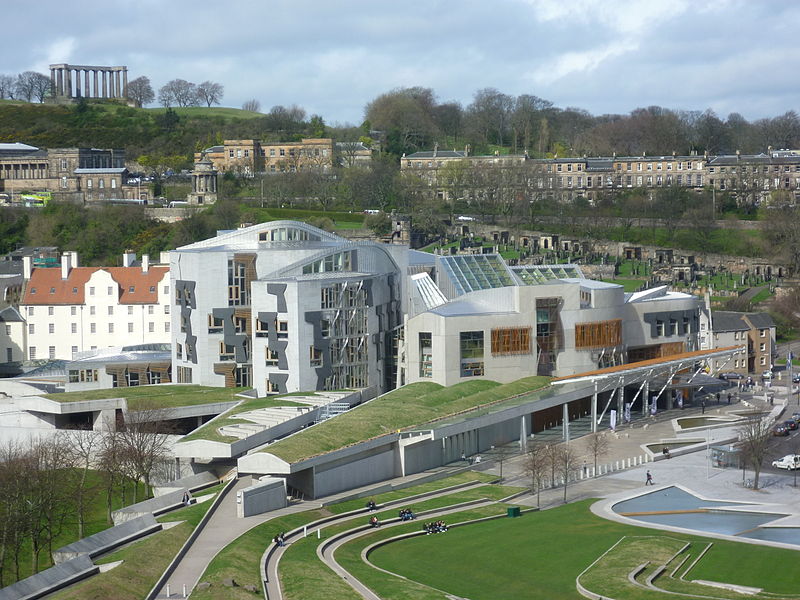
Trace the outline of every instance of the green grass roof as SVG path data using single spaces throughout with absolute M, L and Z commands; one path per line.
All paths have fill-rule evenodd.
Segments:
M 478 380 L 461 383 L 446 388 L 431 382 L 421 382 L 410 384 L 384 395 L 333 419 L 328 420 L 268 446 L 262 450 L 292 463 L 352 445 L 385 434 L 413 427 L 509 398 L 522 393 L 542 388 L 548 384 L 550 378 L 533 376 L 503 385 L 488 380 Z
M 48 399 L 59 402 L 71 402 L 126 397 L 130 409 L 135 410 L 139 407 L 144 406 L 148 408 L 175 408 L 185 406 L 193 406 L 221 402 L 228 402 L 242 400 L 235 396 L 247 388 L 226 388 L 186 385 L 163 385 L 156 385 L 105 389 L 49 394 L 43 396 Z

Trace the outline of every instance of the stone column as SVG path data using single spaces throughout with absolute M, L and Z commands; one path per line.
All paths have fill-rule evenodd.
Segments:
M 84 97 L 91 97 L 89 69 L 85 69 L 84 72 L 84 78 L 85 82 L 84 91 Z
M 121 73 L 118 68 L 115 72 L 115 81 L 116 85 L 115 94 L 115 98 L 122 98 L 121 79 Z
M 106 98 L 108 97 L 107 90 L 108 90 L 107 83 L 107 71 L 108 70 L 104 69 L 101 71 L 102 75 L 102 98 Z
M 98 98 L 102 96 L 99 92 L 98 75 L 98 73 L 97 69 L 93 69 L 93 97 Z
M 520 419 L 520 448 L 521 452 L 527 452 L 527 436 L 526 417 L 524 414 Z
M 63 96 L 63 72 L 60 68 L 56 70 L 57 80 L 57 96 Z
M 649 409 L 650 396 L 649 381 L 645 381 L 644 388 L 644 395 L 642 405 L 642 415 L 647 417 Z
M 72 90 L 72 68 L 67 67 L 66 71 L 65 88 L 65 95 L 70 98 L 73 97 Z
M 566 441 L 568 440 L 569 432 L 569 420 L 568 403 L 566 402 L 561 406 L 563 407 L 562 418 L 562 439 Z
M 127 98 L 128 90 L 128 78 L 127 67 L 124 67 L 122 72 L 123 76 L 123 83 L 122 96 L 126 98 Z
M 56 90 L 56 82 L 55 69 L 51 67 L 50 71 L 51 91 L 51 95 L 55 97 L 57 95 Z
M 595 381 L 595 390 L 592 396 L 591 403 L 591 432 L 596 434 L 597 430 L 597 412 L 598 396 L 597 387 L 598 389 L 597 381 Z
M 75 97 L 77 98 L 82 97 L 81 82 L 81 69 L 75 69 Z

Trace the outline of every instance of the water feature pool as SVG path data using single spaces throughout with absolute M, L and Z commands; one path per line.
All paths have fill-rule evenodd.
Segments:
M 611 508 L 616 514 L 644 523 L 684 528 L 701 532 L 712 533 L 800 545 L 800 528 L 792 527 L 763 527 L 767 524 L 788 515 L 757 511 L 755 506 L 748 503 L 712 500 L 705 500 L 681 488 L 672 486 L 618 502 Z M 752 510 L 741 510 L 745 507 L 752 507 Z

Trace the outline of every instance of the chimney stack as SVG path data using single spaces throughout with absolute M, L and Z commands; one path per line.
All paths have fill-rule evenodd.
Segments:
M 123 252 L 123 267 L 131 267 L 136 259 L 136 253 L 129 251 Z
M 30 280 L 32 272 L 32 256 L 23 256 L 23 274 L 24 280 Z
M 70 251 L 71 259 L 70 263 L 72 268 L 76 268 L 79 267 L 78 251 Z
M 70 265 L 71 253 L 64 253 L 61 257 L 61 280 L 67 280 L 69 276 L 70 269 Z
M 149 269 L 149 256 L 148 254 L 144 254 L 143 253 L 141 262 L 142 272 L 144 273 L 148 273 Z

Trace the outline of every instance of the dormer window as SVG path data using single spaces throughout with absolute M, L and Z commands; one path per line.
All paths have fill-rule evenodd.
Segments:
M 130 286 L 129 289 L 129 293 L 134 293 L 135 291 L 135 286 Z
M 54 294 L 55 292 L 56 291 L 54 287 L 51 287 L 50 290 L 50 294 Z
M 155 286 L 150 286 L 149 291 L 151 293 L 155 293 L 156 289 Z
M 31 295 L 35 295 L 37 291 L 37 288 L 32 288 L 31 291 Z
M 78 289 L 77 287 L 73 287 L 72 292 L 73 294 L 77 294 L 78 293 Z

